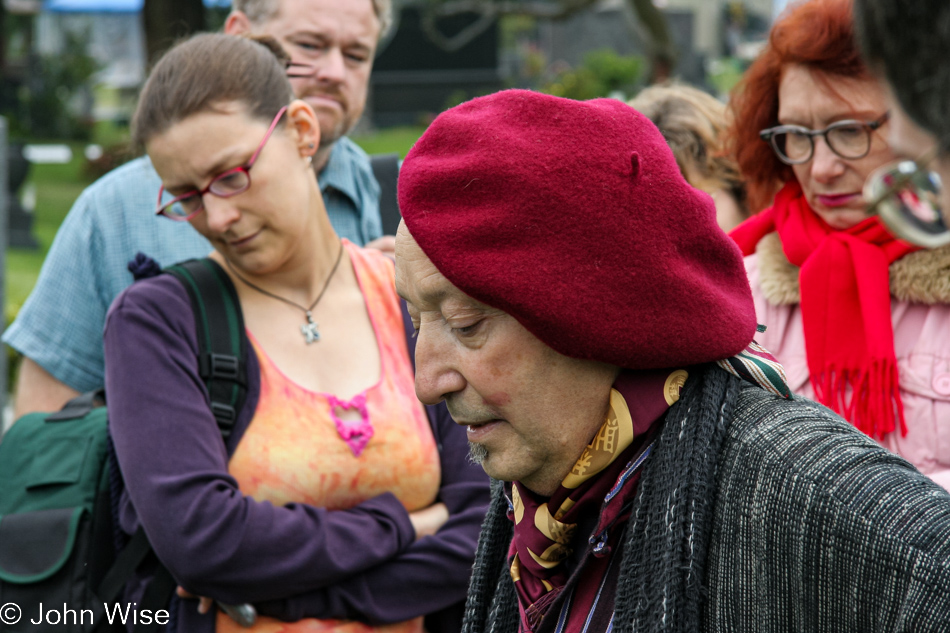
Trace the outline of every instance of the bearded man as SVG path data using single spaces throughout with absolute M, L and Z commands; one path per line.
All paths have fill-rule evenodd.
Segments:
M 45 260 L 36 285 L 16 319 L 3 334 L 3 342 L 22 354 L 14 401 L 16 417 L 31 411 L 55 411 L 79 393 L 101 388 L 104 383 L 103 330 L 106 313 L 113 300 L 133 281 L 127 265 L 141 251 L 165 266 L 211 253 L 211 245 L 188 225 L 157 218 L 154 212 L 161 182 L 147 157 L 140 157 L 116 169 L 89 186 L 76 201 L 61 226 Z M 322 136 L 312 163 L 331 223 L 337 233 L 355 243 L 392 252 L 393 237 L 382 235 L 379 188 L 368 155 L 346 136 L 363 113 L 377 45 L 391 23 L 391 0 L 236 0 L 223 28 L 226 34 L 271 36 L 283 46 L 294 62 L 288 73 L 296 96 L 309 102 L 317 116 Z
M 739 631 L 949 630 L 950 626 L 950 495 L 826 408 L 788 393 L 780 365 L 752 341 L 758 326 L 740 252 L 716 224 L 713 199 L 686 184 L 660 132 L 641 114 L 613 99 L 577 102 L 525 91 L 508 91 L 470 101 L 440 115 L 410 152 L 401 170 L 399 200 L 404 219 L 396 239 L 397 285 L 417 328 L 416 393 L 426 403 L 445 401 L 456 422 L 467 427 L 472 456 L 494 480 L 493 499 L 480 539 L 463 628 L 464 632 Z

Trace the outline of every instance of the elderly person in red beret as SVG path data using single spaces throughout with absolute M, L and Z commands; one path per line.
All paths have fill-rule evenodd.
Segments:
M 752 341 L 758 326 L 740 251 L 717 226 L 713 199 L 687 184 L 661 134 L 646 118 L 617 100 L 577 102 L 515 89 L 476 99 L 441 114 L 406 157 L 400 179 L 400 205 L 404 219 L 396 238 L 396 283 L 417 328 L 415 391 L 426 404 L 444 401 L 456 422 L 466 427 L 472 456 L 494 480 L 492 504 L 483 527 L 466 608 L 465 632 L 656 631 L 948 630 L 950 626 L 950 495 L 826 408 L 788 393 L 780 365 Z

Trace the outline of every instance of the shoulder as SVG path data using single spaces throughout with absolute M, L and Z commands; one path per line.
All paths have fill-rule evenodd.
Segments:
M 365 197 L 378 198 L 379 192 L 379 186 L 375 178 L 370 160 L 366 152 L 347 137 L 343 137 L 334 144 L 327 166 L 319 173 L 319 180 L 321 187 L 331 186 L 341 191 L 351 198 L 358 207 L 363 207 L 366 202 Z
M 914 252 L 892 263 L 889 268 L 890 285 L 892 294 L 901 301 L 931 305 L 950 303 L 950 245 L 935 249 L 926 249 Z
M 345 158 L 346 160 L 364 164 L 368 167 L 370 163 L 369 155 L 358 145 L 348 137 L 344 136 L 339 139 L 334 146 L 334 152 L 339 152 L 341 157 Z
M 733 421 L 727 431 L 720 459 L 720 499 L 753 514 L 772 515 L 800 512 L 811 518 L 813 525 L 826 521 L 876 535 L 950 561 L 950 495 L 918 471 L 906 460 L 886 450 L 828 409 L 805 398 L 784 400 L 754 387 L 744 387 L 739 396 Z M 933 534 L 944 533 L 948 537 L 938 548 L 933 545 Z
M 350 256 L 362 266 L 370 269 L 376 274 L 382 274 L 387 277 L 394 286 L 395 265 L 393 259 L 386 255 L 376 248 L 368 248 L 357 245 L 346 239 L 345 244 Z
M 389 310 L 399 311 L 400 300 L 395 290 L 395 268 L 394 261 L 377 249 L 361 247 L 344 238 L 344 244 L 350 257 L 358 278 L 361 293 L 366 301 L 377 303 L 381 301 L 388 306 Z
M 799 268 L 790 262 L 784 253 L 781 241 L 777 233 L 773 232 L 763 237 L 756 249 L 756 253 L 746 258 L 746 266 L 755 295 L 760 295 L 770 304 L 778 306 L 797 305 L 800 301 Z
M 86 188 L 81 195 L 80 199 L 85 201 L 105 199 L 113 199 L 123 201 L 131 200 L 137 202 L 147 198 L 150 204 L 154 206 L 161 181 L 147 157 L 143 156 L 135 159 L 111 171 Z M 136 206 L 137 211 L 142 210 Z
M 345 245 L 357 274 L 361 297 L 360 301 L 364 301 L 379 310 L 395 323 L 399 322 L 404 324 L 402 313 L 402 302 L 395 290 L 395 269 L 393 260 L 378 250 L 361 247 L 345 240 Z M 403 334 L 404 327 L 398 330 Z
M 853 428 L 850 424 L 822 405 L 802 397 L 783 399 L 756 387 L 743 385 L 737 400 L 734 418 L 727 432 L 727 443 L 731 441 L 744 446 L 759 447 L 775 454 L 776 459 L 785 459 L 784 451 L 788 446 L 782 443 L 803 442 L 807 444 L 818 438 L 828 441 L 831 437 L 873 448 L 879 448 L 877 444 Z
M 153 208 L 161 182 L 147 158 L 142 156 L 111 171 L 84 189 L 78 197 L 66 217 L 51 250 L 51 254 L 56 255 L 64 238 L 86 241 L 92 238 L 100 238 L 102 234 L 124 234 L 123 227 L 131 217 L 141 214 L 144 219 L 148 219 L 148 211 Z
M 104 258 L 110 266 L 116 264 L 116 257 L 127 261 L 130 249 L 145 250 L 162 259 L 162 253 L 156 252 L 156 246 L 173 251 L 185 249 L 194 252 L 196 237 L 190 234 L 197 233 L 185 223 L 159 222 L 154 212 L 161 181 L 147 157 L 139 157 L 113 170 L 84 189 L 69 212 L 57 236 L 57 240 L 72 239 L 110 250 Z M 204 246 L 205 254 L 210 247 Z
M 170 274 L 162 274 L 133 283 L 119 294 L 108 311 L 105 328 L 107 333 L 119 322 L 134 320 L 146 320 L 154 327 L 179 331 L 193 330 L 194 318 L 190 301 L 185 289 L 179 281 Z
M 901 470 L 914 469 L 911 465 L 901 458 L 888 452 L 829 409 L 809 399 L 797 396 L 789 400 L 783 399 L 756 388 L 743 386 L 736 404 L 735 414 L 727 432 L 724 450 L 745 453 L 748 460 L 752 456 L 764 466 L 785 469 L 799 473 L 803 478 L 825 481 L 822 469 L 829 467 L 841 469 L 847 460 L 859 456 L 858 462 L 878 464 L 886 468 Z M 847 449 L 847 455 L 834 454 L 833 448 Z
M 344 169 L 352 173 L 354 178 L 359 181 L 368 177 L 374 178 L 370 156 L 352 140 L 347 137 L 342 137 L 335 144 L 331 158 L 331 162 L 335 163 L 338 169 Z
M 936 249 L 924 249 L 909 254 L 891 263 L 889 267 L 889 284 L 892 295 L 900 301 L 930 305 L 950 303 L 950 245 Z M 773 232 L 762 238 L 754 254 L 746 258 L 746 266 L 754 292 L 759 293 L 772 305 L 794 305 L 800 303 L 799 267 L 788 261 L 778 234 Z

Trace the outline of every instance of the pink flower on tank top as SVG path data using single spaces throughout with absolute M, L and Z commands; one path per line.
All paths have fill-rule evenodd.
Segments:
M 366 401 L 366 392 L 361 392 L 348 401 L 340 399 L 333 395 L 327 395 L 327 401 L 330 407 L 330 413 L 340 436 L 358 458 L 374 434 L 374 430 L 370 421 Z M 360 414 L 360 420 L 345 420 L 341 418 L 341 414 L 354 409 Z

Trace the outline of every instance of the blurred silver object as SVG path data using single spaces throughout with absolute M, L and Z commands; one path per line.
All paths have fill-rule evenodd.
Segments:
M 929 248 L 935 248 L 950 244 L 950 230 L 945 221 L 940 202 L 943 185 L 938 174 L 928 170 L 927 166 L 937 152 L 931 152 L 917 161 L 904 160 L 882 166 L 870 175 L 864 187 L 864 199 L 869 201 L 868 214 L 877 214 L 894 235 L 910 243 Z
M 218 602 L 218 607 L 242 627 L 249 628 L 255 624 L 257 615 L 255 608 L 250 604 L 246 603 L 237 605 L 231 605 Z

